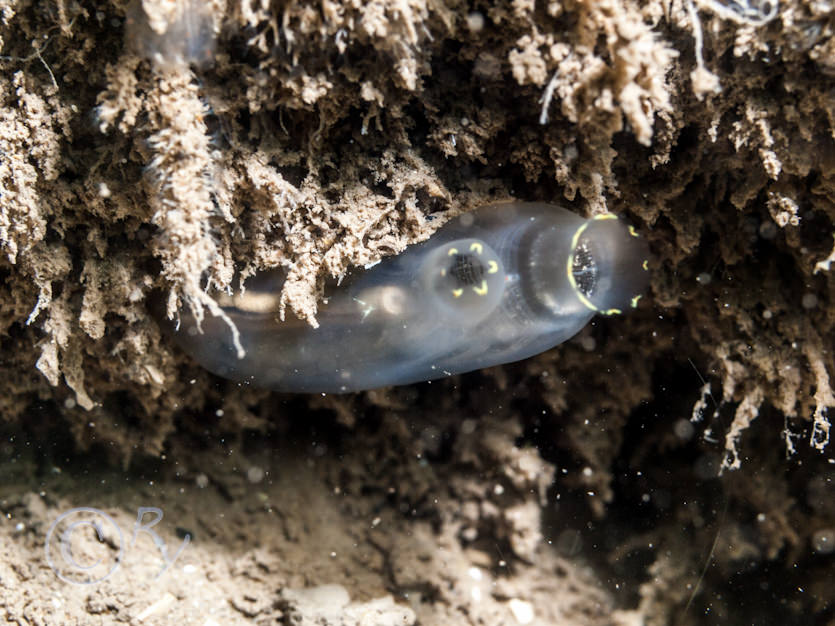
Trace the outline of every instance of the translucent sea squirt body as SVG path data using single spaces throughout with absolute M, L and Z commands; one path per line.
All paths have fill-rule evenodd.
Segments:
M 203 319 L 201 332 L 193 318 L 185 316 L 174 340 L 204 367 L 218 375 L 260 387 L 291 392 L 348 392 L 423 381 L 523 359 L 552 348 L 577 333 L 596 313 L 615 314 L 635 306 L 646 283 L 647 245 L 623 222 L 609 213 L 587 220 L 556 205 L 512 202 L 490 205 L 455 218 L 439 229 L 430 239 L 365 270 L 356 271 L 329 291 L 317 314 L 318 328 L 296 319 L 278 321 L 276 313 L 282 273 L 265 272 L 248 283 L 245 294 L 221 299 L 222 306 L 239 330 L 245 356 L 238 359 L 229 326 L 218 318 Z

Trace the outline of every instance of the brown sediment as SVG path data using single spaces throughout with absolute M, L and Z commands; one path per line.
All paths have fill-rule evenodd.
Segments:
M 391 593 L 421 597 L 414 609 L 422 623 L 507 623 L 510 599 L 531 603 L 538 618 L 594 623 L 697 623 L 706 606 L 732 622 L 757 620 L 734 612 L 728 592 L 772 586 L 767 570 L 801 563 L 794 587 L 814 589 L 815 598 L 788 601 L 785 619 L 827 609 L 832 592 L 815 585 L 821 533 L 835 528 L 832 509 L 809 504 L 828 471 L 832 362 L 832 274 L 835 161 L 831 17 L 823 3 L 779 2 L 774 16 L 740 15 L 721 0 L 510 2 L 351 1 L 215 2 L 15 0 L 0 7 L 0 270 L 2 274 L 0 419 L 19 436 L 2 450 L 18 459 L 21 441 L 41 443 L 43 467 L 64 465 L 47 439 L 56 437 L 132 471 L 201 437 L 209 450 L 182 463 L 215 463 L 220 438 L 238 455 L 255 432 L 277 443 L 289 433 L 303 445 L 339 434 L 305 488 L 319 496 L 350 483 L 328 524 L 339 526 L 346 509 L 358 516 L 340 530 L 369 550 L 359 559 L 373 574 L 355 577 L 345 538 L 331 579 L 323 565 L 290 582 L 282 566 L 264 565 L 263 593 L 338 582 L 362 603 Z M 583 214 L 616 211 L 638 226 L 654 250 L 652 290 L 628 318 L 598 321 L 569 344 L 527 362 L 426 386 L 345 397 L 284 399 L 217 381 L 176 350 L 147 310 L 151 292 L 165 293 L 168 312 L 218 313 L 207 287 L 235 290 L 256 271 L 282 267 L 288 276 L 280 296 L 284 314 L 314 322 L 325 281 L 426 238 L 450 215 L 507 197 L 562 203 Z M 35 531 L 11 542 L 0 573 L 20 593 L 45 593 L 49 579 L 11 574 L 43 540 L 43 523 L 75 500 L 67 483 L 40 508 L 17 490 L 41 490 L 3 460 L 3 507 Z M 241 620 L 293 612 L 289 595 L 261 606 L 234 599 Z M 301 529 L 268 548 L 303 555 L 319 541 L 315 530 Z M 470 565 L 490 572 L 497 585 L 478 603 L 466 578 Z M 582 529 L 588 539 L 579 553 L 551 552 L 542 536 L 556 544 Z M 67 619 L 82 620 L 102 607 L 93 601 L 72 606 Z M 242 480 L 232 470 L 211 479 L 222 494 Z M 575 568 L 584 572 L 576 594 L 558 591 Z M 575 612 L 548 614 L 551 592 Z M 301 454 L 274 469 L 294 472 L 306 464 Z M 19 620 L 25 605 L 4 599 L 6 613 Z M 373 532 L 362 526 L 379 513 L 388 523 Z M 618 591 L 599 581 L 630 578 Z M 14 523 L 4 520 L 0 532 L 14 537 Z M 241 556 L 257 564 L 274 553 Z M 287 527 L 303 524 L 286 508 Z M 640 532 L 629 519 L 648 514 Z M 219 529 L 220 544 L 235 533 Z

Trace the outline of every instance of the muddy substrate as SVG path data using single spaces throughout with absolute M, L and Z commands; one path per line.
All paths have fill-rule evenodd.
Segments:
M 829 412 L 832 408 L 835 197 L 835 20 L 829 2 L 729 2 L 724 0 L 388 1 L 8 0 L 0 5 L 0 617 L 15 624 L 482 624 L 835 624 L 835 506 Z M 650 245 L 651 286 L 630 316 L 597 319 L 569 342 L 527 361 L 421 385 L 340 396 L 274 394 L 222 380 L 203 370 L 163 332 L 150 301 L 168 314 L 216 315 L 218 293 L 236 293 L 252 274 L 274 268 L 286 273 L 275 311 L 313 323 L 327 283 L 427 238 L 452 215 L 513 199 L 557 203 L 585 217 L 613 211 L 633 224 Z
M 656 381 L 657 396 L 627 421 L 620 452 L 613 458 L 610 503 L 596 506 L 593 470 L 566 449 L 565 428 L 545 418 L 549 409 L 529 400 L 517 384 L 482 374 L 357 398 L 323 398 L 314 409 L 305 397 L 273 396 L 259 407 L 275 426 L 232 435 L 225 430 L 223 410 L 188 416 L 161 456 L 136 455 L 127 470 L 111 467 L 101 445 L 78 455 L 67 432 L 47 419 L 18 432 L 4 431 L 1 474 L 3 610 L 8 621 L 21 623 L 280 624 L 809 624 L 810 615 L 829 615 L 833 530 L 806 526 L 834 512 L 830 495 L 831 466 L 817 452 L 787 464 L 777 437 L 758 446 L 776 451 L 719 478 L 720 455 L 704 450 L 703 429 L 692 426 L 679 398 L 684 388 L 699 389 L 695 370 L 684 368 Z M 807 485 L 800 493 L 777 492 L 769 480 L 776 472 L 792 485 Z M 764 538 L 790 534 L 795 545 L 769 545 Z

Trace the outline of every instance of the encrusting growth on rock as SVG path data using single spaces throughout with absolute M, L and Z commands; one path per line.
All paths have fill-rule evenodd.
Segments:
M 751 429 L 770 427 L 755 417 L 773 409 L 784 415 L 789 442 L 803 436 L 816 449 L 826 446 L 832 375 L 830 300 L 835 278 L 829 270 L 833 233 L 832 28 L 823 2 L 513 2 L 464 7 L 460 2 L 304 2 L 157 0 L 81 3 L 17 0 L 0 9 L 0 87 L 0 247 L 5 280 L 2 318 L 9 376 L 0 398 L 7 419 L 18 420 L 37 401 L 52 398 L 88 446 L 84 426 L 95 413 L 99 440 L 118 439 L 122 459 L 134 449 L 120 438 L 113 407 L 129 403 L 149 448 L 160 449 L 182 407 L 201 408 L 216 383 L 163 338 L 148 310 L 149 295 L 162 291 L 169 315 L 185 309 L 203 317 L 219 312 L 206 288 L 236 294 L 260 270 L 281 270 L 280 316 L 294 316 L 314 326 L 324 284 L 426 239 L 452 216 L 498 200 L 542 200 L 566 205 L 576 214 L 617 213 L 638 226 L 656 254 L 646 310 L 605 343 L 594 328 L 578 340 L 598 344 L 594 351 L 573 356 L 573 373 L 592 386 L 612 428 L 597 429 L 593 409 L 575 405 L 563 387 L 562 365 L 547 355 L 523 367 L 543 405 L 568 424 L 564 441 L 593 471 L 584 486 L 599 493 L 598 512 L 612 496 L 610 464 L 627 418 L 651 392 L 657 365 L 670 354 L 687 349 L 704 373 L 687 398 L 687 415 L 706 381 L 736 422 L 704 424 L 742 460 Z M 599 359 L 630 371 L 611 392 Z M 717 77 L 721 92 L 692 78 L 700 67 Z

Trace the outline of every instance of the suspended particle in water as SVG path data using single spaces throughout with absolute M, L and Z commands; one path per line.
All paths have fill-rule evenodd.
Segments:
M 829 554 L 835 551 L 835 529 L 829 528 L 825 528 L 817 531 L 812 535 L 811 542 L 813 550 L 820 554 Z
M 806 293 L 802 296 L 801 303 L 803 308 L 809 310 L 814 308 L 817 306 L 818 300 L 816 295 L 812 293 Z

